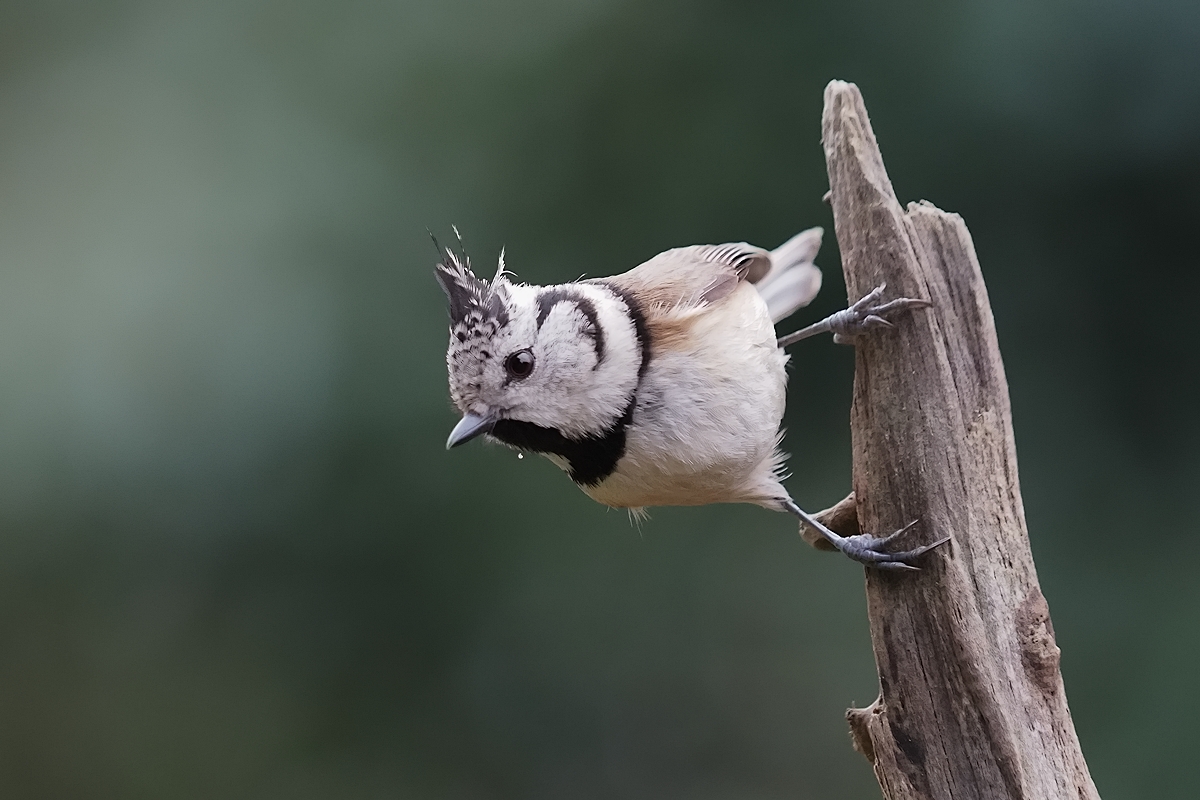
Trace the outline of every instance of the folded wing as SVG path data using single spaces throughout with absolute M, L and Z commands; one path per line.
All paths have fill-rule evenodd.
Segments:
M 629 272 L 605 280 L 631 291 L 646 305 L 662 310 L 685 311 L 718 302 L 732 292 L 742 280 L 753 284 L 766 303 L 773 322 L 778 322 L 809 303 L 817 294 L 821 285 L 821 271 L 812 263 L 821 243 L 823 231 L 818 227 L 801 232 L 773 251 L 768 251 L 746 243 L 731 243 L 716 245 L 697 245 L 666 250 Z

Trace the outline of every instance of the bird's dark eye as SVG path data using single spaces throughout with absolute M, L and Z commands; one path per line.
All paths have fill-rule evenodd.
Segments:
M 527 377 L 532 373 L 535 362 L 535 358 L 529 349 L 523 349 L 512 354 L 505 360 L 505 367 L 509 375 L 517 379 L 523 379 Z

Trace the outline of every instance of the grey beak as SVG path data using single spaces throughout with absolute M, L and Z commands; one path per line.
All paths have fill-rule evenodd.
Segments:
M 456 425 L 448 437 L 446 448 L 450 449 L 466 442 L 482 434 L 489 432 L 498 420 L 493 416 L 481 416 L 467 411 Z

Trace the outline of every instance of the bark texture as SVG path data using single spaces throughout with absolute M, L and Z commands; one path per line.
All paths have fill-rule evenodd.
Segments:
M 1007 386 L 985 284 L 963 219 L 923 202 L 901 207 L 895 196 L 857 87 L 835 80 L 826 89 L 822 136 L 830 179 L 835 225 L 849 297 L 855 300 L 885 282 L 887 299 L 903 296 L 929 299 L 934 306 L 899 317 L 896 329 L 865 337 L 857 347 L 852 423 L 854 487 L 859 525 L 865 531 L 888 532 L 916 519 L 921 520 L 901 544 L 907 547 L 952 535 L 954 540 L 925 558 L 922 571 L 913 573 L 867 570 L 868 611 L 882 694 L 871 707 L 847 712 L 855 746 L 869 759 L 886 798 L 1023 798 L 1027 800 L 1099 799 L 1081 752 L 1067 704 L 1048 607 L 1039 587 L 1023 514 Z

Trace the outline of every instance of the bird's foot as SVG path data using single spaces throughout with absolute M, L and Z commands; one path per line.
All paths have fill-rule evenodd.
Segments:
M 834 341 L 840 344 L 853 344 L 853 338 L 876 330 L 896 327 L 887 317 L 898 312 L 911 309 L 928 307 L 933 304 L 926 300 L 910 298 L 899 298 L 883 303 L 879 303 L 887 284 L 881 284 L 849 307 L 832 315 L 828 319 L 829 330 L 834 334 Z
M 875 569 L 916 571 L 920 568 L 913 562 L 925 554 L 949 541 L 951 537 L 946 537 L 933 543 L 909 550 L 890 552 L 885 548 L 914 526 L 917 519 L 885 537 L 879 537 L 869 534 L 842 536 L 834 532 L 803 510 L 790 498 L 782 501 L 783 508 L 801 519 L 806 525 L 815 530 L 834 548 L 853 560 Z
M 915 525 L 917 519 L 885 537 L 879 537 L 869 534 L 860 534 L 848 537 L 843 537 L 836 534 L 826 535 L 827 540 L 838 550 L 853 560 L 877 569 L 901 570 L 915 571 L 920 569 L 913 562 L 926 553 L 949 541 L 951 537 L 946 537 L 933 543 L 909 550 L 896 552 L 886 551 L 885 547 Z

